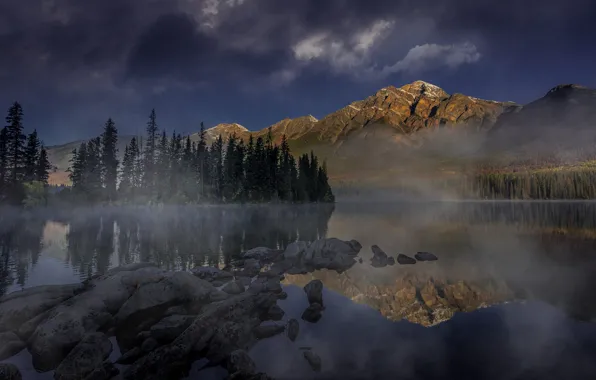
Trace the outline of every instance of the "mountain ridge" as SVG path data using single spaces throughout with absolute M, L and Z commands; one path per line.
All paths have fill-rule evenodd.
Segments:
M 447 129 L 494 133 L 493 129 L 507 129 L 508 119 L 519 117 L 527 113 L 527 107 L 531 111 L 537 102 L 556 102 L 548 99 L 569 96 L 567 93 L 586 92 L 588 99 L 595 91 L 583 86 L 566 84 L 555 86 L 540 99 L 523 106 L 516 103 L 482 99 L 458 93 L 449 94 L 441 88 L 428 82 L 419 80 L 399 87 L 391 85 L 382 88 L 364 99 L 354 101 L 341 108 L 318 119 L 311 115 L 306 115 L 295 118 L 285 118 L 261 130 L 251 131 L 237 123 L 221 123 L 205 130 L 208 143 L 212 143 L 219 135 L 226 139 L 233 134 L 246 141 L 251 137 L 266 137 L 270 131 L 274 141 L 278 144 L 285 133 L 294 154 L 300 154 L 313 150 L 327 159 L 346 146 L 348 141 L 379 138 L 399 146 L 409 147 L 424 144 L 425 132 Z M 51 159 L 60 155 L 55 152 L 59 148 L 64 156 L 65 147 L 77 147 L 80 141 L 72 143 L 58 146 L 48 147 Z M 63 163 L 69 161 L 61 158 L 57 172 L 66 170 Z M 198 141 L 200 136 L 199 132 L 190 135 L 191 141 Z M 504 118 L 506 122 L 498 122 Z

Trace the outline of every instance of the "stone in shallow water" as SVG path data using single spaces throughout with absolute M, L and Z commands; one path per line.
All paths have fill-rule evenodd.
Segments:
M 308 322 L 315 323 L 319 321 L 321 319 L 323 307 L 319 304 L 317 303 L 313 303 L 307 308 L 306 308 L 301 317 L 304 320 Z
M 282 319 L 285 314 L 285 312 L 276 304 L 275 303 L 268 311 L 268 316 L 271 320 L 278 321 Z
M 308 299 L 309 304 L 317 303 L 323 306 L 323 295 L 322 297 L 323 283 L 319 280 L 313 280 L 303 287 Z
M 257 339 L 264 339 L 272 337 L 281 333 L 285 331 L 285 327 L 286 326 L 282 325 L 272 324 L 274 325 L 264 325 L 258 326 L 253 330 L 254 334 Z
M 0 363 L 0 380 L 22 380 L 22 376 L 19 370 L 14 364 L 6 363 Z
M 429 252 L 417 252 L 415 255 L 416 260 L 421 261 L 434 261 L 438 260 L 437 256 Z
M 299 331 L 299 322 L 295 319 L 293 318 L 289 320 L 287 327 L 287 333 L 288 337 L 292 342 L 295 341 L 298 335 Z
M 395 265 L 395 259 L 392 257 L 388 257 L 387 262 L 388 265 L 391 266 Z
M 303 353 L 304 357 L 315 372 L 320 372 L 321 370 L 322 362 L 320 357 L 315 353 L 311 350 L 308 350 Z
M 232 375 L 238 374 L 249 375 L 254 374 L 256 370 L 255 364 L 246 351 L 242 350 L 234 350 L 230 355 L 227 362 L 227 368 L 228 372 Z
M 416 264 L 416 260 L 415 259 L 403 254 L 399 254 L 397 257 L 397 263 L 398 263 L 402 265 L 409 265 Z

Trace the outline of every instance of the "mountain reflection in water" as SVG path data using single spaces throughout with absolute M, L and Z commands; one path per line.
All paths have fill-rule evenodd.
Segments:
M 595 288 L 596 204 L 576 202 L 447 202 L 437 203 L 354 204 L 289 206 L 222 206 L 142 208 L 100 208 L 76 210 L 48 210 L 24 214 L 3 212 L 0 218 L 0 294 L 39 284 L 71 282 L 84 279 L 113 267 L 133 262 L 151 261 L 164 268 L 185 270 L 198 265 L 225 266 L 243 251 L 259 246 L 282 248 L 294 240 L 312 241 L 326 236 L 357 240 L 364 246 L 360 255 L 364 261 L 342 274 L 325 270 L 303 275 L 287 275 L 285 283 L 302 286 L 314 278 L 321 279 L 327 287 L 357 302 L 367 304 L 392 320 L 405 319 L 428 326 L 444 321 L 459 311 L 467 311 L 516 299 L 535 298 L 546 301 L 581 319 L 589 320 L 596 316 L 596 303 L 592 301 L 591 290 Z M 392 257 L 400 253 L 412 255 L 417 251 L 431 251 L 439 257 L 439 261 L 377 268 L 370 266 L 372 244 L 377 244 Z

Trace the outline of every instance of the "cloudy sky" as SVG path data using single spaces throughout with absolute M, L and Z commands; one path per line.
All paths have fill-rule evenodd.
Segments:
M 0 104 L 7 109 L 15 99 L 23 104 L 27 131 L 37 128 L 47 145 L 97 135 L 108 117 L 113 117 L 122 134 L 142 131 L 151 108 L 155 106 L 160 127 L 185 133 L 196 131 L 202 120 L 210 127 L 220 122 L 237 122 L 251 129 L 260 129 L 284 118 L 310 114 L 318 118 L 390 84 L 398 86 L 420 79 L 442 86 L 449 93 L 459 92 L 482 98 L 528 102 L 546 93 L 552 87 L 563 82 L 596 86 L 596 0 L 174 0 L 0 0 Z

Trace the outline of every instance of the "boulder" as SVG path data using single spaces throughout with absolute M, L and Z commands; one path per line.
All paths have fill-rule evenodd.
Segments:
M 3 360 L 15 355 L 24 349 L 27 345 L 13 332 L 5 332 L 0 334 L 0 360 Z
M 191 269 L 191 273 L 199 278 L 210 282 L 213 281 L 226 281 L 232 279 L 233 274 L 227 271 L 221 270 L 215 267 L 207 267 L 199 266 Z
M 387 261 L 387 265 L 391 266 L 395 265 L 395 259 L 392 257 L 388 257 Z
M 287 335 L 288 337 L 292 342 L 295 341 L 298 335 L 299 331 L 299 322 L 295 319 L 290 319 L 287 326 Z
M 246 351 L 242 350 L 234 350 L 230 355 L 227 361 L 227 365 L 226 365 L 228 372 L 232 375 L 250 375 L 254 374 L 256 370 L 256 366 L 254 362 L 247 353 Z
M 352 243 L 343 241 L 336 238 L 330 238 L 326 239 L 321 239 L 317 240 L 308 246 L 303 256 L 302 262 L 308 267 L 309 266 L 315 269 L 327 269 L 341 271 L 348 269 L 356 263 L 355 258 L 360 250 Z M 292 274 L 289 270 L 287 273 Z
M 398 263 L 402 265 L 409 265 L 416 264 L 416 260 L 415 259 L 410 257 L 403 254 L 398 254 L 397 259 L 397 263 Z
M 271 324 L 273 325 L 264 325 L 258 326 L 253 330 L 254 334 L 257 339 L 264 339 L 272 337 L 276 335 L 280 334 L 285 331 L 285 326 L 283 325 Z
M 162 344 L 170 343 L 186 329 L 192 323 L 196 316 L 188 315 L 173 315 L 164 318 L 150 328 L 149 332 L 149 336 L 155 339 Z
M 134 348 L 130 350 L 125 353 L 119 358 L 118 358 L 116 362 L 117 364 L 126 365 L 134 363 L 137 360 L 145 354 L 141 348 L 139 347 L 134 347 Z
M 146 339 L 145 339 L 141 345 L 141 351 L 145 352 L 146 353 L 153 351 L 157 346 L 158 348 L 159 344 L 156 339 L 152 338 L 154 337 L 150 337 Z
M 153 267 L 144 267 L 133 271 L 117 271 L 114 275 L 98 277 L 88 282 L 89 290 L 72 297 L 53 308 L 44 320 L 38 325 L 28 341 L 28 346 L 32 356 L 35 368 L 43 372 L 56 368 L 70 351 L 82 340 L 84 336 L 105 326 L 114 321 L 112 317 L 132 295 L 136 289 L 149 281 L 155 281 L 163 277 L 163 271 Z
M 239 294 L 245 291 L 245 286 L 239 281 L 231 281 L 222 288 L 222 290 L 226 293 L 234 295 Z
M 285 312 L 277 304 L 273 304 L 267 313 L 268 318 L 272 320 L 277 321 L 281 320 L 285 314 Z
M 307 296 L 309 304 L 317 303 L 323 306 L 323 297 L 322 293 L 323 289 L 323 283 L 319 280 L 312 280 L 303 288 Z
M 283 253 L 283 256 L 285 260 L 295 259 L 298 260 L 301 258 L 308 247 L 308 243 L 303 241 L 297 241 L 289 244 L 288 245 Z
M 97 368 L 102 367 L 104 360 L 108 357 L 112 350 L 112 344 L 106 335 L 102 333 L 93 333 L 85 336 L 68 354 L 55 370 L 54 375 L 54 380 L 76 380 L 83 379 Z
M 437 256 L 429 252 L 417 252 L 415 255 L 416 260 L 421 261 L 434 261 L 438 260 Z
M 26 321 L 35 320 L 38 324 L 41 320 L 36 318 L 55 306 L 85 290 L 86 286 L 82 284 L 71 284 L 67 285 L 60 285 L 38 286 L 11 293 L 0 298 L 0 332 L 8 331 L 12 331 L 16 332 Z
M 14 364 L 6 363 L 0 363 L 0 380 L 22 380 L 22 376 L 19 370 Z
M 307 350 L 303 352 L 303 355 L 306 360 L 310 366 L 315 372 L 319 372 L 321 371 L 322 363 L 321 358 L 315 353 L 311 350 Z
M 252 249 L 251 249 L 242 254 L 242 258 L 246 260 L 247 259 L 255 259 L 259 261 L 272 261 L 276 259 L 282 252 L 282 251 L 265 247 L 257 247 Z
M 376 245 L 372 245 L 371 249 L 373 253 L 373 257 L 371 259 L 371 265 L 374 267 L 383 267 L 387 266 L 388 262 L 388 257 L 386 253 L 378 246 Z
M 308 322 L 315 323 L 319 321 L 321 319 L 323 307 L 319 304 L 317 303 L 313 303 L 307 308 L 306 308 L 301 317 L 304 320 Z
M 107 380 L 114 379 L 120 372 L 114 365 L 113 363 L 107 360 L 102 363 L 102 365 L 94 369 L 90 374 L 86 376 L 83 380 Z

